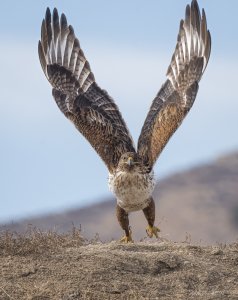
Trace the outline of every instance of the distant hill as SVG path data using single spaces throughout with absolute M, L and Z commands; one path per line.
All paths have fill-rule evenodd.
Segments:
M 176 241 L 191 240 L 192 242 L 209 244 L 216 243 L 226 243 L 235 241 L 238 237 L 238 152 L 222 157 L 208 164 L 197 167 L 190 170 L 175 174 L 159 182 L 156 187 L 154 194 L 157 210 L 157 223 L 161 229 L 161 235 L 165 238 Z M 92 238 L 98 233 L 101 240 L 106 241 L 113 239 L 117 239 L 123 234 L 115 217 L 115 200 L 108 199 L 98 204 L 83 208 L 77 208 L 57 214 L 46 215 L 35 218 L 31 218 L 12 224 L 6 224 L 0 228 L 5 228 L 16 231 L 24 231 L 28 223 L 44 230 L 53 228 L 60 232 L 64 232 L 70 230 L 73 225 L 77 227 L 81 226 L 83 236 L 87 238 Z M 138 240 L 145 237 L 145 232 L 146 222 L 142 212 L 130 214 L 130 221 L 132 228 L 134 239 Z

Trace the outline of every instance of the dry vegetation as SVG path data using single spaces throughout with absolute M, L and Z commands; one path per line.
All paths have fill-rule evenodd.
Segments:
M 71 232 L 63 234 L 59 234 L 55 231 L 50 231 L 44 232 L 41 230 L 34 227 L 29 226 L 25 233 L 12 232 L 7 230 L 0 233 L 0 256 L 18 255 L 25 256 L 23 255 L 38 254 L 43 254 L 47 252 L 52 252 L 56 251 L 61 248 L 76 247 L 83 245 L 85 242 L 81 235 L 80 229 L 73 227 Z
M 137 243 L 124 245 L 114 241 L 106 244 L 102 243 L 96 238 L 91 241 L 87 241 L 82 238 L 80 231 L 75 228 L 70 233 L 60 234 L 51 231 L 45 232 L 31 228 L 24 234 L 5 232 L 0 233 L 0 300 L 32 299 L 36 300 L 57 299 L 67 300 L 80 299 L 223 299 L 238 299 L 238 244 L 209 246 L 195 246 L 188 243 L 175 243 L 161 239 L 153 242 L 146 240 Z

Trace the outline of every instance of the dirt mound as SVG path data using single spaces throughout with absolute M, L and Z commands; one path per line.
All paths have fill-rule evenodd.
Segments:
M 114 241 L 104 244 L 96 240 L 90 241 L 84 241 L 77 230 L 63 235 L 52 232 L 44 233 L 38 230 L 33 230 L 24 235 L 16 235 L 4 232 L 0 236 L 0 300 L 19 299 L 45 300 L 50 299 L 64 300 L 83 299 L 226 299 L 238 299 L 238 244 L 209 246 L 195 246 L 184 243 L 175 243 L 161 239 L 153 242 L 147 241 L 124 245 Z

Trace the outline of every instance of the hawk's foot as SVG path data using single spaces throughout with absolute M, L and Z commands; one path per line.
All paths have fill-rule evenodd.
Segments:
M 160 232 L 160 229 L 158 227 L 152 226 L 148 225 L 150 226 L 147 226 L 146 231 L 147 234 L 151 239 L 154 235 L 157 239 L 158 237 L 158 232 Z
M 132 239 L 132 233 L 130 229 L 129 231 L 129 235 L 128 236 L 126 235 L 120 239 L 120 242 L 125 243 L 133 243 L 134 241 Z

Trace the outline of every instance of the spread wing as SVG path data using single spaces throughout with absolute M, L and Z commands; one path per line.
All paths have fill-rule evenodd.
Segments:
M 73 122 L 76 127 L 86 138 L 91 144 L 106 164 L 111 173 L 116 166 L 121 155 L 126 152 L 135 152 L 133 142 L 125 123 L 119 111 L 117 106 L 109 95 L 97 85 L 89 64 L 85 57 L 78 40 L 75 36 L 74 31 L 71 25 L 68 26 L 64 13 L 59 20 L 58 11 L 55 8 L 52 15 L 48 7 L 42 24 L 41 31 L 41 38 L 38 49 L 42 68 L 46 76 L 53 88 L 53 96 L 58 106 L 65 116 Z
M 207 65 L 209 59 L 211 47 L 211 39 L 210 34 L 207 28 L 206 17 L 203 9 L 201 17 L 199 8 L 196 0 L 192 0 L 191 6 L 186 7 L 185 19 L 181 20 L 177 43 L 170 65 L 167 72 L 167 79 L 153 101 L 143 126 L 138 142 L 138 153 L 145 163 L 152 167 L 161 152 L 172 135 L 180 125 L 184 118 L 191 108 L 195 100 L 198 89 L 198 84 Z

